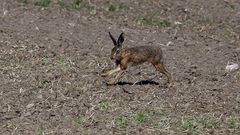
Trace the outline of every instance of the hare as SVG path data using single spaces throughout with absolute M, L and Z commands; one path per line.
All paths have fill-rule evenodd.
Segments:
M 111 51 L 111 55 L 110 58 L 115 60 L 115 61 L 117 68 L 109 71 L 100 75 L 103 77 L 105 77 L 113 74 L 117 72 L 119 72 L 114 79 L 107 83 L 109 85 L 113 85 L 122 77 L 124 73 L 130 65 L 134 65 L 133 66 L 141 64 L 145 62 L 148 62 L 152 64 L 158 71 L 166 76 L 169 83 L 171 80 L 171 76 L 167 70 L 165 68 L 163 62 L 163 56 L 161 48 L 156 46 L 140 46 L 128 48 L 124 48 L 123 49 L 122 44 L 124 41 L 124 33 L 121 33 L 117 41 L 116 39 L 115 39 L 109 31 L 109 35 L 112 41 L 113 41 L 114 47 Z

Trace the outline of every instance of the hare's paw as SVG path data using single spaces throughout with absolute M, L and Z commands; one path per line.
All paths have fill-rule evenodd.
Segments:
M 115 81 L 109 81 L 111 82 L 107 82 L 106 84 L 112 86 L 112 85 L 116 85 Z
M 108 74 L 106 73 L 102 73 L 101 76 L 104 77 L 108 76 Z

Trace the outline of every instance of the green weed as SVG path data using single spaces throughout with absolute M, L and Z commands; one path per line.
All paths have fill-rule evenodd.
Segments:
M 116 12 L 121 10 L 122 6 L 120 5 L 114 4 L 110 4 L 107 10 L 112 12 Z
M 58 5 L 61 5 L 59 6 L 65 10 L 70 11 L 72 8 L 72 6 L 67 4 L 62 1 L 64 0 L 59 0 L 58 3 Z
M 41 127 L 39 135 L 46 135 L 45 130 L 42 128 Z
M 82 0 L 73 0 L 72 7 L 76 9 L 81 7 L 82 3 Z
M 43 60 L 43 64 L 46 65 L 50 63 L 50 62 L 49 58 L 44 58 Z
M 200 132 L 202 131 L 206 131 L 208 129 L 219 129 L 221 125 L 220 124 L 216 119 L 208 117 L 197 117 L 199 118 L 191 117 L 186 117 L 188 118 L 184 118 L 181 122 L 176 124 L 175 127 L 179 130 L 185 132 L 190 132 L 195 134 Z
M 62 57 L 60 57 L 57 62 L 59 67 L 65 71 L 67 69 L 67 65 L 66 60 Z
M 92 15 L 95 15 L 97 12 L 97 10 L 95 6 L 89 6 L 91 5 L 85 7 L 90 11 L 91 16 Z
M 227 122 L 228 128 L 231 129 L 235 129 L 233 130 L 239 129 L 240 131 L 240 119 L 238 119 L 230 118 Z
M 51 83 L 47 80 L 44 80 L 40 81 L 40 82 L 38 86 L 38 88 L 47 88 L 50 84 Z
M 28 1 L 26 0 L 20 0 L 20 2 L 24 4 L 28 4 Z
M 196 120 L 196 119 L 189 117 L 191 118 L 187 118 L 182 122 L 181 129 L 181 130 L 185 131 L 189 131 L 195 133 L 199 131 L 199 126 L 197 121 Z
M 140 124 L 145 123 L 147 118 L 146 117 L 148 116 L 144 115 L 146 114 L 140 113 L 136 115 L 135 120 L 138 124 Z
M 52 0 L 41 0 L 34 3 L 35 6 L 45 7 L 48 7 L 50 5 L 51 1 Z
M 104 101 L 105 102 L 101 102 L 100 105 L 100 109 L 103 110 L 107 110 L 108 108 L 108 103 Z
M 169 21 L 165 20 L 158 19 L 150 17 L 151 18 L 142 18 L 137 21 L 137 24 L 142 26 L 147 25 L 155 26 L 162 27 L 169 27 L 171 24 Z
M 78 117 L 75 122 L 80 125 L 81 125 L 87 120 L 83 117 Z
M 64 0 L 59 0 L 58 3 L 59 6 L 60 4 L 60 7 L 68 11 L 70 11 L 79 9 L 83 9 L 83 8 L 88 10 L 88 12 L 89 10 L 91 15 L 95 15 L 97 11 L 96 12 L 96 7 L 94 6 L 92 6 L 82 0 L 74 0 L 70 3 L 68 3 L 68 4 L 63 1 Z
M 61 7 L 62 8 L 68 11 L 75 10 L 73 9 L 78 9 L 82 7 L 82 0 L 73 0 L 72 3 L 68 4 L 63 1 L 64 0 L 59 0 L 58 3 Z
M 197 121 L 201 124 L 202 127 L 200 127 L 204 130 L 205 129 L 216 129 L 220 128 L 220 124 L 216 119 L 210 118 L 201 118 Z
M 115 125 L 122 127 L 124 127 L 128 125 L 128 121 L 125 119 L 119 118 L 121 119 L 118 119 L 114 121 Z

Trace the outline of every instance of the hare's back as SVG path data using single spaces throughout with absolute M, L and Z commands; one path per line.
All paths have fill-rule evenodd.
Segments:
M 136 46 L 138 47 L 133 47 L 128 49 L 132 52 L 129 53 L 136 54 L 151 56 L 162 55 L 162 51 L 160 47 L 156 46 Z

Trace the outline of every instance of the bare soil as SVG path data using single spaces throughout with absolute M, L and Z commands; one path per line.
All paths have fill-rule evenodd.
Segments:
M 2 0 L 0 6 L 0 133 L 5 135 L 12 134 L 84 134 L 98 135 L 113 134 L 226 134 L 240 134 L 240 70 L 227 72 L 225 68 L 227 64 L 232 62 L 240 65 L 240 0 L 156 0 L 128 1 L 124 0 L 116 1 L 110 0 L 82 1 L 81 5 L 75 7 L 61 5 L 57 0 L 53 0 L 48 7 L 36 5 L 36 0 Z M 166 84 L 166 78 L 156 71 L 151 65 L 146 63 L 135 67 L 130 67 L 128 72 L 116 86 L 107 86 L 105 82 L 111 78 L 102 78 L 100 74 L 104 71 L 114 68 L 114 62 L 109 57 L 113 45 L 108 35 L 109 30 L 116 36 L 125 31 L 126 39 L 123 46 L 127 47 L 145 45 L 152 45 L 161 46 L 163 51 L 167 69 L 172 74 L 174 81 L 170 86 Z M 199 118 L 213 119 L 213 124 L 199 127 L 195 120 Z M 61 1 L 63 2 L 71 5 L 71 1 Z M 138 114 L 144 114 L 141 121 Z M 145 18 L 155 18 L 150 21 Z M 188 117 L 194 121 L 187 121 Z M 148 79 L 155 77 L 152 81 Z M 231 123 L 230 119 L 235 121 Z

